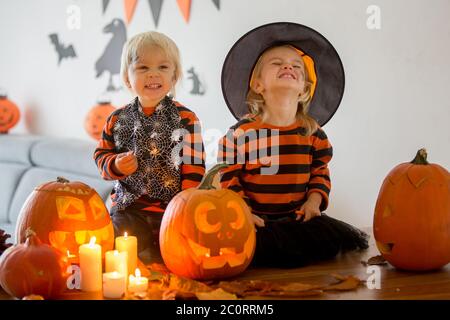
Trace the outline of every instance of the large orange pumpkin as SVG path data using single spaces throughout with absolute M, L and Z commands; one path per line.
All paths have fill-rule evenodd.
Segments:
M 99 102 L 98 105 L 94 106 L 88 113 L 85 119 L 84 126 L 86 131 L 93 139 L 98 140 L 101 138 L 103 129 L 107 119 L 109 116 L 116 108 L 109 103 L 111 102 Z
M 386 177 L 381 187 L 376 205 L 374 219 L 374 235 L 377 246 L 385 259 L 395 266 L 401 269 L 416 271 L 423 271 L 437 269 L 450 262 L 450 175 L 446 169 L 436 164 L 429 164 L 426 159 L 427 155 L 425 150 L 421 148 L 412 162 L 398 165 Z
M 211 186 L 215 174 L 226 165 L 220 164 L 212 168 L 205 176 L 200 185 L 196 188 L 187 189 L 177 194 L 169 203 L 166 209 L 162 220 L 160 232 L 160 248 L 163 259 L 169 270 L 178 275 L 194 279 L 214 279 L 231 277 L 244 271 L 250 263 L 254 253 L 256 236 L 250 210 L 242 198 L 233 191 L 225 189 L 216 190 Z
M 8 97 L 4 95 L 0 95 L 0 133 L 6 133 L 17 124 L 20 118 L 20 111 L 16 104 L 6 98 Z
M 66 287 L 66 281 L 68 276 L 67 271 L 69 264 L 68 259 L 63 253 L 48 245 L 42 243 L 33 231 L 27 229 L 27 238 L 25 243 L 14 246 L 7 249 L 0 258 L 0 284 L 6 292 L 12 296 L 19 298 L 31 295 L 39 295 L 45 298 L 56 298 Z
M 72 182 L 60 177 L 55 181 L 49 182 L 36 187 L 26 200 L 20 212 L 16 227 L 16 242 L 23 243 L 26 239 L 26 230 L 31 227 L 43 242 L 49 244 L 63 252 L 68 251 L 72 254 L 78 255 L 78 248 L 81 244 L 88 243 L 92 236 L 96 236 L 96 242 L 102 246 L 102 253 L 113 249 L 114 243 L 114 229 L 108 211 L 102 199 L 96 191 L 82 182 Z M 75 257 L 74 262 L 79 261 Z

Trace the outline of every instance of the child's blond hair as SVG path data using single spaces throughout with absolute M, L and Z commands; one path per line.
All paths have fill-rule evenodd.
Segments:
M 148 32 L 144 32 L 136 35 L 127 41 L 123 48 L 121 60 L 121 68 L 120 72 L 122 80 L 125 84 L 129 83 L 128 74 L 128 69 L 132 63 L 134 63 L 138 58 L 139 53 L 145 48 L 154 47 L 160 48 L 168 58 L 173 62 L 175 67 L 174 76 L 174 81 L 176 85 L 177 81 L 182 78 L 182 73 L 181 60 L 179 50 L 174 41 L 164 34 L 154 31 L 150 31 Z M 175 85 L 173 86 L 171 92 L 174 97 L 175 95 Z
M 317 121 L 308 114 L 310 103 L 312 98 L 311 93 L 311 89 L 312 83 L 308 79 L 308 73 L 304 67 L 303 69 L 304 73 L 305 85 L 304 92 L 299 96 L 296 116 L 297 120 L 301 121 L 306 130 L 305 135 L 308 136 L 314 133 L 319 127 Z M 263 96 L 254 91 L 250 84 L 250 86 L 246 101 L 249 107 L 249 115 L 246 117 L 253 117 L 262 115 L 264 111 L 264 106 L 265 104 Z M 254 68 L 252 76 L 256 78 L 261 75 L 262 65 L 262 56 L 273 48 L 284 47 L 295 49 L 289 45 L 280 45 L 282 46 L 273 47 L 265 51 L 259 58 Z

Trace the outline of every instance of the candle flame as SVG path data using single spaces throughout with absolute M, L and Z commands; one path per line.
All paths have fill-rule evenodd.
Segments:
M 136 278 L 140 278 L 141 277 L 141 273 L 139 268 L 136 268 L 135 273 Z
M 94 245 L 96 241 L 96 237 L 94 236 L 92 236 L 89 243 L 89 246 L 92 246 L 90 247 L 94 246 Z
M 127 232 L 124 232 L 124 237 L 127 238 L 128 234 Z
M 114 250 L 113 253 L 114 256 L 117 256 L 119 252 L 117 251 L 119 250 Z
M 70 252 L 71 251 L 67 250 L 67 256 L 70 257 Z

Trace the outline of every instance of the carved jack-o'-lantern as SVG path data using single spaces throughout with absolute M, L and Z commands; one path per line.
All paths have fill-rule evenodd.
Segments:
M 98 140 L 102 137 L 102 131 L 108 117 L 116 108 L 108 102 L 101 102 L 92 108 L 88 113 L 85 119 L 84 127 L 86 131 L 93 139 Z
M 0 133 L 6 133 L 12 128 L 16 125 L 20 118 L 20 113 L 19 109 L 16 104 L 9 100 L 7 98 L 5 95 L 0 95 Z
M 59 177 L 56 182 L 49 182 L 39 186 L 30 194 L 22 208 L 16 226 L 16 241 L 22 244 L 25 240 L 27 227 L 33 229 L 42 241 L 49 244 L 65 253 L 68 251 L 72 254 L 78 254 L 78 248 L 80 244 L 88 243 L 92 236 L 96 236 L 96 242 L 102 246 L 102 253 L 113 249 L 114 241 L 114 229 L 108 211 L 98 193 L 87 185 L 81 182 L 71 182 Z
M 420 149 L 412 163 L 404 163 L 397 166 L 389 173 L 382 185 L 376 204 L 374 220 L 374 235 L 377 246 L 385 259 L 393 265 L 401 269 L 417 271 L 431 270 L 441 267 L 450 262 L 450 175 L 446 169 L 436 164 L 429 164 L 426 159 L 426 150 Z
M 211 169 L 205 176 L 198 188 L 191 188 L 178 193 L 170 202 L 167 207 L 162 220 L 160 232 L 160 243 L 161 253 L 166 265 L 173 273 L 193 279 L 211 279 L 224 278 L 236 275 L 244 271 L 250 263 L 254 253 L 256 237 L 250 211 L 243 199 L 236 193 L 228 189 L 215 190 L 212 186 L 212 181 L 215 174 L 226 165 L 220 164 Z

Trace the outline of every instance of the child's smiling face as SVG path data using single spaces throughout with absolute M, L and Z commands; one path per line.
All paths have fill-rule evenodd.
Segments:
M 259 75 L 255 74 L 255 79 L 253 87 L 254 91 L 263 95 L 268 91 L 289 89 L 299 95 L 304 92 L 305 82 L 305 69 L 303 61 L 298 53 L 292 48 L 285 46 L 273 48 L 265 52 L 261 58 L 260 63 L 260 67 L 258 71 Z
M 128 74 L 129 86 L 134 93 L 139 97 L 139 100 L 143 107 L 155 107 L 169 92 L 175 84 L 175 66 L 162 49 L 155 46 L 140 49 L 139 55 L 136 60 L 131 63 L 128 69 Z

